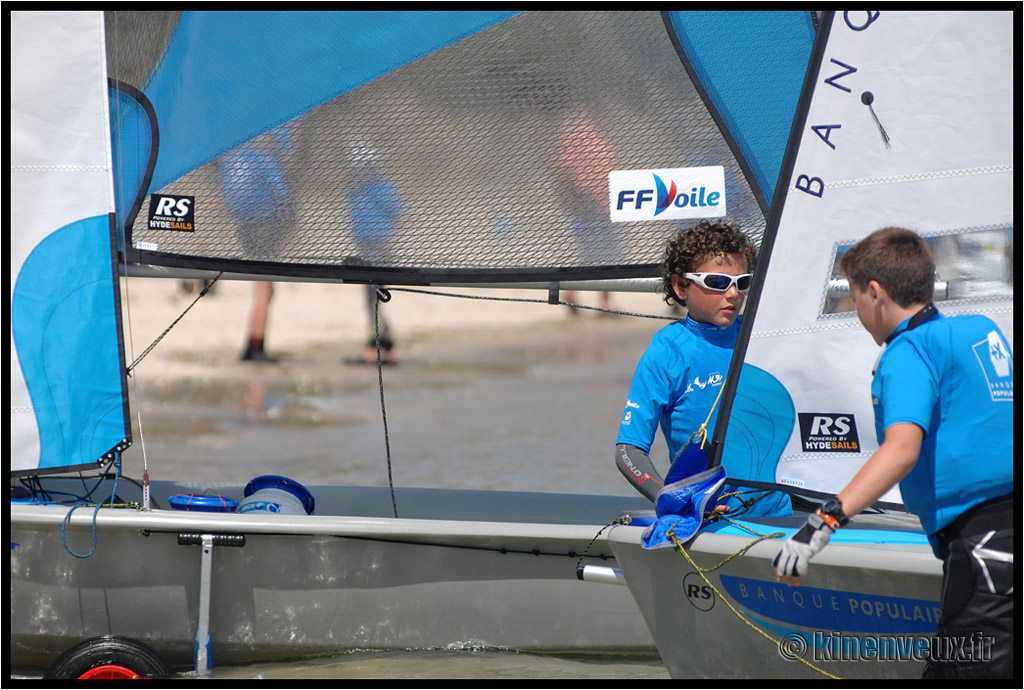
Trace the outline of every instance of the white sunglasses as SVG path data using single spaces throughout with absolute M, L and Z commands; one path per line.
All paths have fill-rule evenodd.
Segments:
M 735 276 L 718 273 L 685 273 L 683 277 L 687 279 L 695 281 L 701 286 L 711 290 L 725 292 L 735 284 L 738 291 L 743 293 L 747 292 L 750 288 L 752 280 L 752 274 L 743 274 Z

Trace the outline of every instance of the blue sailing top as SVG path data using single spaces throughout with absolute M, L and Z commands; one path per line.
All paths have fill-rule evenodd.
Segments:
M 714 427 L 718 408 L 716 403 L 727 374 L 742 320 L 742 314 L 731 325 L 723 327 L 698 322 L 689 317 L 670 324 L 654 335 L 649 347 L 637 365 L 618 434 L 617 443 L 632 445 L 649 453 L 659 425 L 668 445 L 670 461 L 675 459 L 691 435 L 707 420 L 709 433 Z M 745 515 L 787 515 L 792 512 L 788 496 L 776 492 L 758 501 Z M 732 467 L 727 453 L 721 462 L 732 477 L 774 481 L 773 467 L 766 470 L 770 477 L 747 477 L 747 468 Z M 740 502 L 730 499 L 724 502 L 735 510 Z M 726 484 L 726 492 L 738 489 Z
M 670 459 L 675 458 L 689 437 L 707 420 L 728 372 L 741 321 L 742 314 L 731 325 L 724 327 L 700 323 L 689 317 L 669 324 L 654 335 L 648 348 L 637 365 L 616 442 L 633 445 L 649 453 L 659 425 L 668 445 Z M 707 427 L 713 429 L 714 417 Z
M 353 234 L 363 250 L 378 249 L 390 241 L 394 233 L 394 224 L 405 208 L 397 189 L 378 166 L 362 164 L 355 184 L 348 197 Z
M 912 471 L 899 484 L 906 508 L 919 516 L 935 550 L 934 533 L 977 504 L 1013 492 L 1013 357 L 998 326 L 985 316 L 969 315 L 947 318 L 938 313 L 918 327 L 898 335 L 882 354 L 871 387 L 877 438 L 881 445 L 886 429 L 897 423 L 912 423 L 921 427 L 925 434 L 919 457 Z M 904 321 L 896 331 L 908 326 Z

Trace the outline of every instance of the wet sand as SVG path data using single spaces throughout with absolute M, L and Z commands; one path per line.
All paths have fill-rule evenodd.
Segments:
M 509 341 L 539 340 L 529 329 L 552 327 L 549 337 L 577 338 L 576 330 L 598 314 L 584 309 L 575 317 L 567 307 L 546 304 L 547 291 L 438 288 L 409 288 L 462 295 L 470 299 L 434 296 L 393 288 L 392 300 L 380 308 L 390 322 L 400 358 L 409 361 L 438 355 L 435 349 L 484 349 Z M 276 371 L 285 376 L 303 374 L 315 367 L 320 353 L 359 355 L 372 332 L 362 286 L 309 283 L 276 282 L 271 305 L 266 347 L 268 352 L 282 361 Z M 139 367 L 150 375 L 179 379 L 225 379 L 250 377 L 253 365 L 239 363 L 252 302 L 252 285 L 246 282 L 222 280 L 181 319 Z M 123 303 L 131 360 L 140 354 L 193 302 L 197 293 L 184 291 L 177 280 L 136 278 L 122 281 Z M 651 293 L 613 293 L 612 308 L 664 316 L 670 313 L 658 295 Z M 596 307 L 600 301 L 598 293 L 576 292 L 577 304 Z M 344 371 L 333 366 L 319 374 L 328 376 Z M 533 301 L 489 301 L 479 297 Z M 275 370 L 268 367 L 264 373 L 273 377 Z

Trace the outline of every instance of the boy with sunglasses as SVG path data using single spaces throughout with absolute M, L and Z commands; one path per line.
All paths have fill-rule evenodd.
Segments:
M 657 332 L 636 368 L 619 431 L 615 453 L 616 467 L 637 490 L 654 502 L 665 482 L 648 455 L 659 425 L 668 446 L 670 459 L 676 458 L 692 434 L 709 418 L 728 372 L 742 317 L 740 312 L 751 283 L 751 273 L 756 260 L 756 251 L 746 236 L 725 223 L 702 221 L 692 228 L 678 233 L 668 244 L 662 270 L 664 300 L 687 306 L 687 318 L 674 322 Z M 762 494 L 743 512 L 745 516 L 790 515 L 792 510 L 788 496 L 777 492 Z M 729 497 L 719 502 L 733 512 L 744 506 L 739 498 Z M 726 484 L 725 492 L 743 490 Z M 708 428 L 715 426 L 713 416 Z
M 794 586 L 807 576 L 809 560 L 826 546 L 834 531 L 898 483 L 907 509 L 919 516 L 935 555 L 943 560 L 942 612 L 924 676 L 928 678 L 1009 678 L 1014 674 L 1013 553 L 1014 495 L 1013 358 L 1003 334 L 995 323 L 983 315 L 942 316 L 932 302 L 935 266 L 927 243 L 912 231 L 888 227 L 873 233 L 846 252 L 841 261 L 861 323 L 883 349 L 873 375 L 871 390 L 880 447 L 835 499 L 826 502 L 784 546 L 774 561 L 776 577 Z

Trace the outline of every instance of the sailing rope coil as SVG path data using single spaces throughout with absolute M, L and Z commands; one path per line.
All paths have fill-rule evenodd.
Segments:
M 85 559 L 90 557 L 96 552 L 98 537 L 98 531 L 97 522 L 99 509 L 105 505 L 102 501 L 96 504 L 93 512 L 91 529 L 92 533 L 92 546 L 89 552 L 85 554 L 75 553 L 67 542 L 66 531 L 67 526 L 73 514 L 77 508 L 89 505 L 84 500 L 73 505 L 63 520 L 61 528 L 61 535 L 62 543 L 66 551 L 72 556 L 79 559 Z M 114 483 L 111 492 L 110 500 L 105 504 L 113 508 L 121 472 L 121 462 L 119 453 L 112 462 L 115 469 Z

